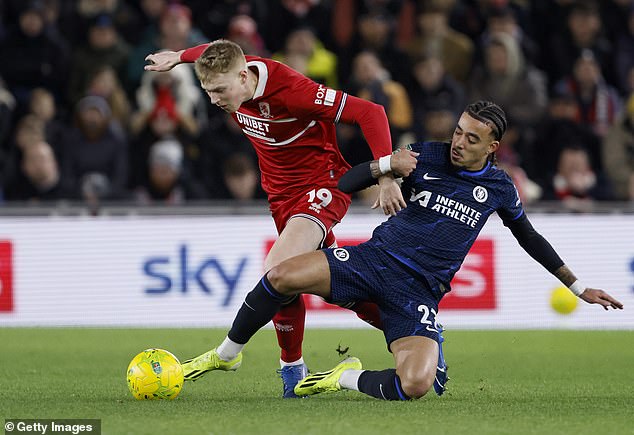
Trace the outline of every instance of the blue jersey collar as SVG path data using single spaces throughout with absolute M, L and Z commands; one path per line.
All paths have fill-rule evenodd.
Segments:
M 487 163 L 483 169 L 477 171 L 473 171 L 463 170 L 459 171 L 458 174 L 466 176 L 479 176 L 481 175 L 488 170 L 491 166 L 491 162 L 487 160 Z

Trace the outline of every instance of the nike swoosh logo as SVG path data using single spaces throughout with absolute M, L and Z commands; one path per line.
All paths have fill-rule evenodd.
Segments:
M 428 172 L 423 175 L 423 179 L 426 180 L 440 180 L 441 178 L 429 176 Z

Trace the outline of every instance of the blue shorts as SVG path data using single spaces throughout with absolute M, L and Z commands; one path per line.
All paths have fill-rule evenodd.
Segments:
M 366 243 L 355 246 L 323 250 L 329 262 L 331 277 L 331 302 L 338 304 L 357 301 L 370 301 L 378 304 L 383 324 L 383 330 L 389 350 L 391 343 L 397 339 L 409 336 L 425 336 L 438 342 L 439 338 L 436 317 L 440 300 L 437 281 L 433 277 L 417 275 L 381 249 Z

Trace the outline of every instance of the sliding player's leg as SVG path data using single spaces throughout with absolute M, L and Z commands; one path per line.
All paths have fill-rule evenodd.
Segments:
M 330 294 L 330 276 L 328 263 L 322 251 L 316 251 L 311 253 L 292 258 L 271 269 L 247 295 L 233 322 L 232 326 L 227 336 L 221 345 L 183 364 L 184 375 L 186 380 L 195 380 L 211 370 L 235 370 L 240 366 L 242 357 L 241 352 L 243 347 L 255 333 L 269 322 L 284 303 L 297 296 L 300 292 L 316 294 L 327 299 Z
M 382 400 L 406 400 L 420 398 L 429 391 L 434 383 L 438 353 L 438 347 L 437 342 L 427 337 L 413 336 L 401 338 L 392 343 L 391 348 L 394 356 L 396 368 L 380 370 L 363 370 L 361 361 L 354 357 L 347 358 L 329 371 L 311 374 L 297 384 L 295 390 L 296 394 L 309 395 L 346 389 L 358 391 Z
M 395 368 L 378 371 L 361 370 L 360 360 L 346 359 L 331 371 L 312 374 L 300 382 L 295 389 L 296 394 L 310 395 L 326 391 L 336 391 L 342 389 L 356 390 L 380 399 L 389 400 L 404 400 L 421 397 L 434 385 L 439 354 L 439 334 L 436 321 L 437 306 L 441 294 L 438 289 L 427 284 L 433 280 L 423 280 L 417 275 L 412 275 L 399 266 L 391 256 L 368 243 L 360 246 L 326 251 L 330 264 L 331 280 L 331 299 L 335 302 L 370 299 L 376 301 L 381 309 L 386 341 L 395 357 Z

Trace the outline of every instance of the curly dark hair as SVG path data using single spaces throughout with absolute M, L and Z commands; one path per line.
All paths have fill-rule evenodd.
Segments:
M 488 101 L 480 100 L 467 106 L 466 113 L 470 116 L 482 122 L 491 127 L 492 133 L 495 140 L 500 141 L 504 134 L 507 128 L 507 122 L 506 115 L 503 109 L 495 103 Z M 493 165 L 497 164 L 496 152 L 494 152 L 489 156 L 489 160 Z
M 490 126 L 492 130 L 494 138 L 499 141 L 505 133 L 507 126 L 506 114 L 501 107 L 494 103 L 489 101 L 480 100 L 467 106 L 466 112 L 472 117 Z

